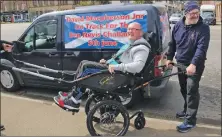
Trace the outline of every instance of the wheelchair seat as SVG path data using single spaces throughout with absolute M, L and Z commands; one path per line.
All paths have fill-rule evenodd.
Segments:
M 149 55 L 145 64 L 145 65 L 141 71 L 141 72 L 136 74 L 119 72 L 120 71 L 115 72 L 115 75 L 111 75 L 108 70 L 105 71 L 100 74 L 96 75 L 93 76 L 83 80 L 77 83 L 82 87 L 89 88 L 96 91 L 106 92 L 107 91 L 116 91 L 117 89 L 121 89 L 125 87 L 127 88 L 130 87 L 140 84 L 153 78 L 152 73 L 153 75 L 154 68 L 155 54 L 152 49 L 152 48 L 154 45 L 153 40 L 154 42 L 155 35 L 152 31 L 151 33 L 145 33 L 143 37 L 146 39 L 149 44 L 143 44 L 149 47 L 150 51 Z
M 138 77 L 138 81 L 140 79 L 145 81 L 150 79 L 151 78 L 153 77 L 149 75 L 153 74 L 152 73 L 152 70 L 155 58 L 154 60 L 154 48 L 153 48 L 155 45 L 155 38 L 156 36 L 154 32 L 146 32 L 148 33 L 144 33 L 143 36 L 144 39 L 147 40 L 147 41 L 150 45 L 151 46 L 149 54 L 146 62 L 144 67 L 141 71 L 141 72 L 136 74 L 136 77 Z

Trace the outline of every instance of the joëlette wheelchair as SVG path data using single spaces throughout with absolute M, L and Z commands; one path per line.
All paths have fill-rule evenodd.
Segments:
M 38 73 L 39 72 L 34 72 L 6 65 L 7 60 L 1 59 L 1 67 L 6 67 L 18 72 L 27 74 L 45 79 L 50 80 L 61 83 L 62 82 L 71 84 L 74 87 L 80 87 L 89 88 L 93 93 L 87 100 L 85 107 L 85 111 L 87 115 L 87 127 L 90 135 L 95 136 L 101 136 L 95 130 L 94 125 L 93 127 L 93 122 L 101 124 L 108 125 L 116 121 L 116 117 L 119 115 L 123 115 L 123 128 L 114 136 L 124 136 L 127 132 L 130 125 L 130 119 L 134 118 L 137 114 L 137 116 L 134 121 L 134 125 L 137 130 L 144 128 L 146 121 L 144 115 L 144 113 L 140 110 L 135 113 L 131 116 L 125 107 L 121 104 L 120 96 L 126 96 L 124 97 L 130 96 L 129 93 L 135 90 L 138 90 L 146 86 L 151 82 L 155 80 L 166 78 L 177 74 L 179 73 L 173 73 L 166 76 L 156 77 L 147 77 L 149 76 L 151 64 L 154 59 L 150 62 L 148 60 L 145 66 L 141 73 L 136 75 L 129 73 L 124 73 L 116 70 L 114 74 L 110 74 L 108 70 L 102 70 L 99 72 L 92 74 L 70 81 L 65 80 L 64 78 L 66 75 L 70 75 L 74 76 L 74 74 L 67 73 L 63 71 L 56 70 L 40 66 L 17 60 L 12 57 L 16 63 L 20 63 L 22 65 L 33 67 L 55 73 L 61 74 L 62 78 L 56 78 Z M 91 110 L 89 106 L 92 102 L 92 101 L 96 102 L 96 103 Z M 98 110 L 100 117 L 93 116 Z M 72 110 L 73 114 L 80 110 Z M 162 67 L 164 70 L 165 68 L 164 64 L 163 66 L 155 66 L 158 67 Z M 178 72 L 183 73 L 185 72 Z

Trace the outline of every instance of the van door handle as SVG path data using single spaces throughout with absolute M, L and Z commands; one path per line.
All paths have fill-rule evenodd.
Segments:
M 49 57 L 58 57 L 60 55 L 57 53 L 49 53 Z
M 74 57 L 76 55 L 73 53 L 65 53 L 64 56 L 67 57 Z

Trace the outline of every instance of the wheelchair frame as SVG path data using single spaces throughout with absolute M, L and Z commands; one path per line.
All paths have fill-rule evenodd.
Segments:
M 41 74 L 38 72 L 33 72 L 15 67 L 9 66 L 8 66 L 2 62 L 1 61 L 1 65 L 8 68 L 13 69 L 11 70 L 15 71 L 31 75 L 39 77 L 45 79 L 58 82 L 59 83 L 61 83 L 62 82 L 71 84 L 75 86 L 79 84 L 78 83 L 91 77 L 102 74 L 108 74 L 112 75 L 121 74 L 126 76 L 130 76 L 136 78 L 136 76 L 132 74 L 128 73 L 124 73 L 116 70 L 114 74 L 110 74 L 108 70 L 102 70 L 99 72 L 82 77 L 75 80 L 69 81 L 65 80 L 62 78 L 57 78 Z M 99 101 L 94 107 L 95 108 L 102 103 L 104 104 L 107 103 L 107 104 L 111 101 L 111 103 L 115 104 L 119 103 L 118 104 L 117 106 L 123 110 L 126 115 L 126 120 L 128 121 L 133 118 L 137 115 L 137 117 L 134 122 L 134 125 L 138 130 L 143 128 L 145 126 L 145 122 L 144 113 L 140 110 L 136 112 L 131 116 L 130 117 L 128 111 L 125 110 L 127 109 L 122 109 L 125 107 L 120 103 L 117 102 L 119 101 L 108 100 L 101 100 L 103 101 Z M 56 70 L 48 68 L 25 62 L 17 60 L 13 58 L 15 62 L 20 63 L 23 65 L 24 65 L 37 68 L 48 71 L 54 73 L 58 73 L 62 75 L 62 76 L 67 75 L 74 76 L 75 74 L 66 73 L 63 71 Z M 134 91 L 132 90 L 137 90 L 148 85 L 151 82 L 155 80 L 157 80 L 169 77 L 179 74 L 178 71 L 177 73 L 173 73 L 169 75 L 165 76 L 157 77 L 143 83 L 139 85 L 135 86 L 133 86 L 129 92 Z M 89 126 L 89 123 L 94 120 L 95 120 L 95 118 L 91 116 L 89 120 L 89 117 L 92 113 L 90 109 L 89 115 L 88 113 L 87 118 L 87 127 L 91 135 L 95 135 L 97 136 L 96 132 L 92 131 L 92 127 Z M 105 91 L 101 94 L 108 95 L 115 95 L 117 96 L 121 94 L 119 94 L 112 91 Z M 124 131 L 120 134 L 118 135 L 122 136 L 125 135 L 127 131 L 129 126 L 129 122 L 127 122 L 126 126 Z M 73 115 L 80 110 L 74 110 L 76 111 L 72 111 L 72 113 Z M 166 66 L 164 65 L 162 66 L 155 66 L 164 68 Z M 128 96 L 125 94 L 121 96 Z M 179 73 L 183 73 L 185 72 L 181 72 Z M 173 64 L 174 66 L 176 65 L 174 64 Z

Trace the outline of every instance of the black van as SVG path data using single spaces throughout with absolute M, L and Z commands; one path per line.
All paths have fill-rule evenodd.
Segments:
M 144 34 L 148 34 L 149 38 L 149 43 L 151 44 L 152 56 L 151 54 L 148 60 L 153 61 L 153 66 L 150 71 L 151 71 L 153 76 L 165 75 L 162 70 L 154 67 L 155 66 L 164 64 L 165 54 L 168 48 L 168 44 L 171 38 L 171 35 L 166 7 L 164 5 L 148 4 L 120 4 L 118 5 L 110 5 L 90 6 L 78 8 L 73 10 L 59 11 L 44 14 L 38 17 L 27 29 L 20 37 L 17 41 L 25 42 L 26 49 L 21 53 L 13 54 L 13 57 L 18 60 L 58 70 L 62 70 L 67 72 L 74 73 L 82 60 L 98 61 L 103 58 L 108 59 L 123 45 L 127 42 L 126 32 L 127 24 L 136 21 L 142 24 Z M 61 89 L 68 89 L 70 85 L 66 85 L 59 83 L 57 83 L 22 73 L 14 72 L 5 68 L 1 68 L 1 84 L 3 88 L 9 91 L 16 91 L 20 86 L 43 87 Z M 14 64 L 9 56 L 9 65 L 16 66 L 16 67 L 45 74 L 49 76 L 58 77 L 54 73 L 22 66 L 19 64 Z M 151 83 L 151 86 L 160 89 L 164 88 L 168 80 L 168 79 L 161 80 Z M 152 92 L 146 88 L 145 92 L 141 92 L 143 96 L 150 96 Z M 134 96 L 126 103 L 132 103 Z M 132 93 L 136 95 L 140 93 Z

